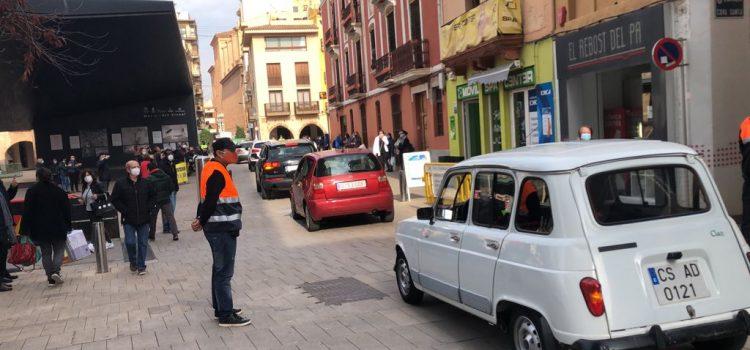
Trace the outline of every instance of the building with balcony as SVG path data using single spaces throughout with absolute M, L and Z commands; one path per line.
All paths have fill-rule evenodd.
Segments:
M 195 101 L 196 116 L 199 126 L 204 118 L 204 100 L 202 84 L 202 76 L 200 62 L 198 34 L 196 21 L 186 12 L 177 11 L 176 15 L 182 41 L 192 78 Z
M 254 127 L 255 135 L 261 139 L 293 139 L 307 136 L 313 138 L 324 135 L 328 129 L 328 121 L 326 111 L 326 102 L 329 95 L 323 76 L 325 71 L 322 44 L 326 39 L 326 35 L 321 26 L 317 7 L 313 6 L 314 0 L 295 0 L 291 8 L 278 11 L 262 12 L 258 1 L 243 1 L 240 16 L 242 27 L 242 46 L 248 79 L 246 84 L 248 103 L 258 107 L 250 118 L 258 121 Z
M 215 116 L 223 121 L 219 128 L 221 132 L 236 135 L 239 127 L 247 136 L 248 124 L 249 126 L 247 109 L 245 108 L 243 66 L 240 38 L 241 32 L 237 28 L 214 35 L 211 43 L 214 53 L 214 64 L 209 70 L 212 83 L 212 99 Z
M 432 151 L 437 156 L 447 154 L 449 146 L 444 91 L 444 67 L 440 60 L 439 13 L 436 1 L 420 0 L 399 1 L 389 0 L 322 0 L 320 7 L 323 23 L 326 59 L 329 106 L 328 110 L 332 136 L 359 132 L 369 148 L 379 130 L 396 135 L 398 130 L 406 130 L 416 149 Z

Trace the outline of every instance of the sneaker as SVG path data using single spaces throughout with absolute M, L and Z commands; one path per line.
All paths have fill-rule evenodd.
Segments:
M 57 284 L 56 283 L 53 279 L 49 278 L 48 279 L 48 285 L 49 287 L 53 287 Z
M 88 250 L 93 253 L 95 252 L 95 249 L 93 244 L 92 243 L 88 243 Z
M 12 291 L 12 286 L 6 284 L 0 283 L 0 292 L 3 292 Z
M 173 241 L 178 241 L 179 239 L 179 238 L 178 234 L 173 234 Z
M 130 271 L 132 272 L 136 272 L 138 270 L 135 264 L 131 263 L 130 266 Z
M 106 245 L 106 249 L 110 249 L 114 248 L 114 244 L 110 242 L 107 242 Z
M 238 316 L 242 314 L 243 312 L 243 310 L 241 309 L 232 309 L 232 312 L 233 314 Z M 215 313 L 215 318 L 220 318 L 216 315 Z
M 140 275 L 141 276 L 146 274 L 146 268 L 141 268 L 143 269 L 138 269 L 138 275 Z
M 50 276 L 50 280 L 51 279 L 55 282 L 56 286 L 58 284 L 63 284 L 64 282 L 60 274 L 55 273 Z
M 243 318 L 236 314 L 231 314 L 230 316 L 223 318 L 219 319 L 219 327 L 242 327 L 251 324 L 251 320 Z

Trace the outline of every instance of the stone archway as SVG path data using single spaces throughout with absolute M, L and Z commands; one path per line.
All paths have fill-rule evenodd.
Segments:
M 323 137 L 324 133 L 322 129 L 318 125 L 314 124 L 310 124 L 308 125 L 307 125 L 303 128 L 302 129 L 300 133 L 300 138 L 304 138 L 306 136 L 310 137 L 310 139 L 314 140 L 317 136 Z
M 19 164 L 23 170 L 33 169 L 36 163 L 34 147 L 33 143 L 29 141 L 22 141 L 12 144 L 5 152 L 5 159 L 8 164 Z
M 278 126 L 271 130 L 269 134 L 269 138 L 273 140 L 277 140 L 282 139 L 286 140 L 293 139 L 294 137 L 291 131 L 287 128 L 283 126 Z

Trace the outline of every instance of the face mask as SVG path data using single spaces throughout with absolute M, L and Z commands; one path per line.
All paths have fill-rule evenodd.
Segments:
M 130 171 L 129 171 L 132 176 L 139 176 L 141 172 L 141 169 L 139 168 L 131 168 Z
M 173 161 L 174 160 L 174 156 L 170 154 L 170 155 L 167 156 L 167 158 L 169 161 Z
M 44 164 L 44 161 L 43 160 L 39 160 L 40 165 L 41 164 Z
M 591 139 L 591 134 L 585 133 L 583 134 L 581 134 L 581 140 L 586 141 L 590 141 Z
M 89 175 L 88 175 L 84 177 L 84 181 L 89 184 L 93 182 L 93 177 Z

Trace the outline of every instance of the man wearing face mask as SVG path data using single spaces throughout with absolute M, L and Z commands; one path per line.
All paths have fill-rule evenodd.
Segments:
M 235 152 L 236 146 L 228 137 L 215 140 L 212 146 L 215 158 L 205 164 L 200 180 L 200 193 L 201 201 L 197 210 L 197 217 L 192 224 L 192 228 L 195 232 L 202 230 L 211 247 L 213 259 L 212 274 L 212 301 L 215 317 L 219 319 L 219 327 L 236 327 L 249 325 L 251 321 L 240 316 L 241 310 L 234 308 L 231 287 L 231 280 L 233 275 L 237 242 L 237 238 L 242 227 L 242 207 L 237 189 L 228 170 L 227 165 L 237 163 L 238 157 Z
M 176 209 L 176 192 L 179 191 L 179 187 L 176 170 L 175 166 L 177 162 L 174 155 L 173 151 L 169 149 L 165 151 L 166 157 L 160 162 L 159 167 L 161 169 L 171 178 L 174 189 L 170 194 L 169 198 L 171 205 L 173 216 Z M 163 220 L 163 232 L 170 232 L 170 226 L 169 221 Z
M 590 141 L 592 138 L 592 132 L 590 127 L 585 125 L 581 126 L 578 132 L 580 141 Z
M 137 161 L 128 161 L 125 167 L 128 176 L 116 182 L 112 193 L 111 202 L 120 213 L 125 235 L 125 243 L 130 263 L 130 270 L 142 276 L 146 273 L 145 257 L 147 253 L 151 213 L 155 209 L 156 201 L 156 194 L 154 188 L 145 180 L 140 177 L 141 169 Z

